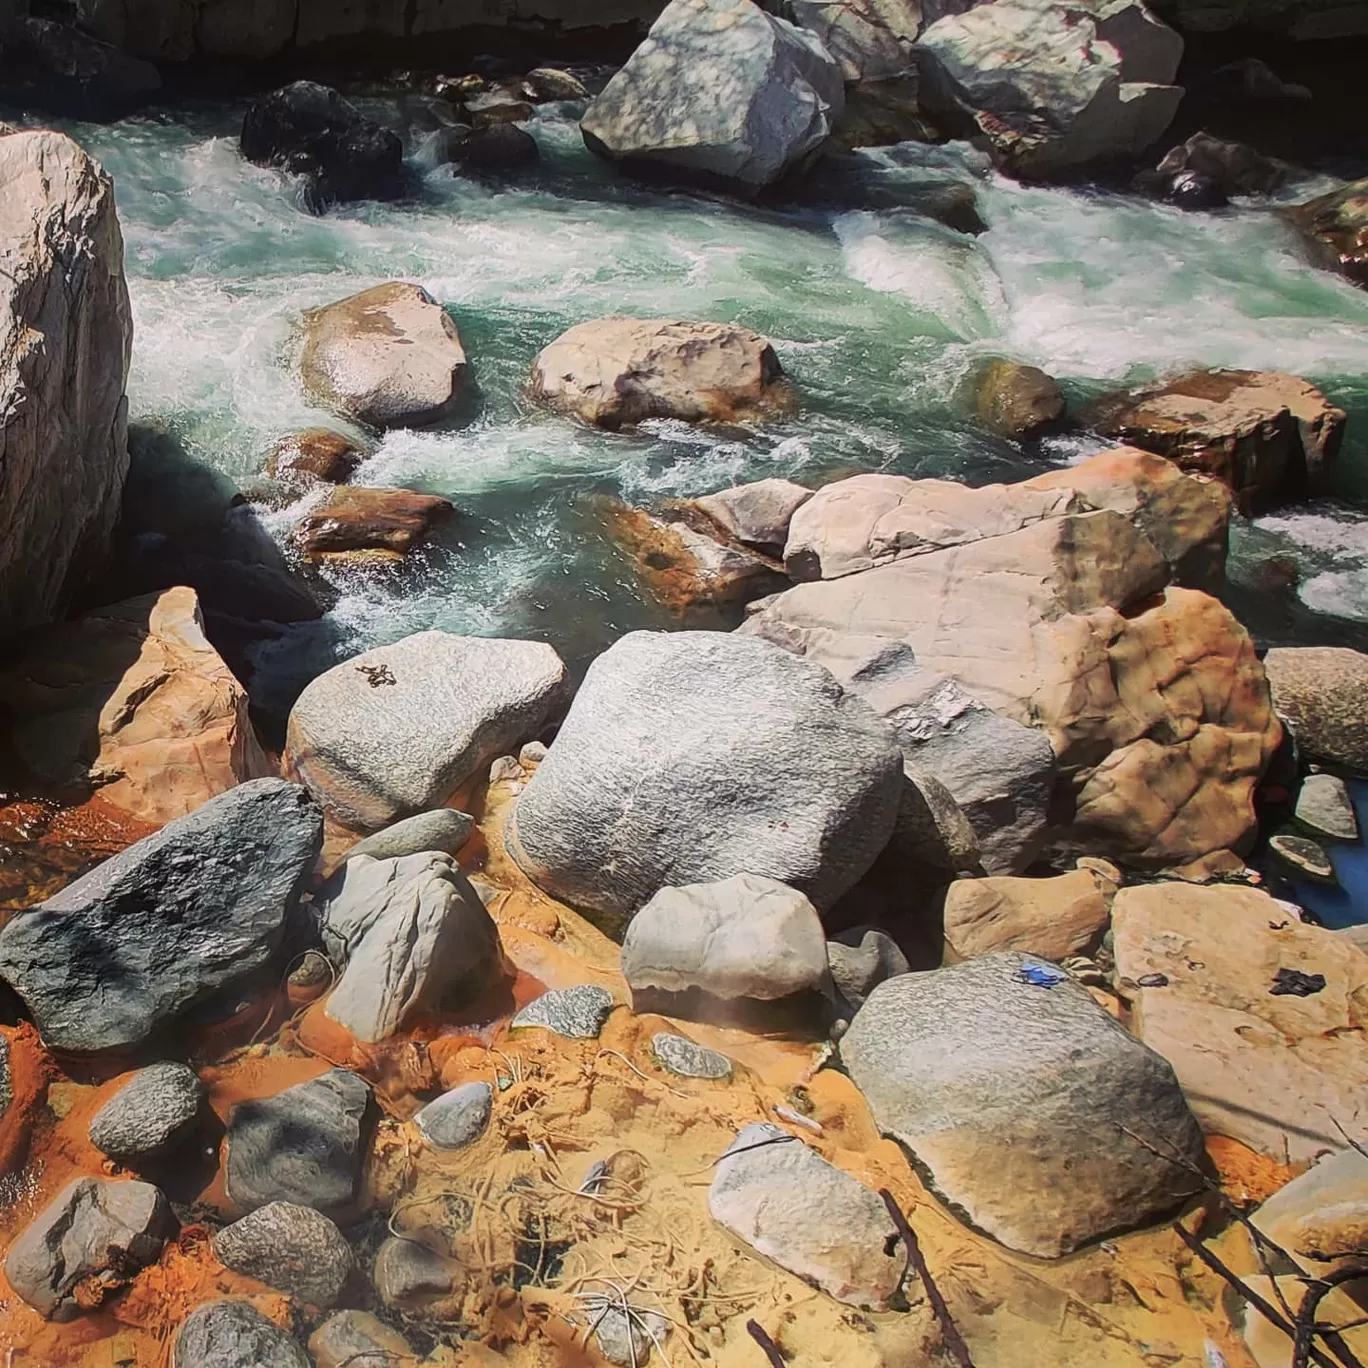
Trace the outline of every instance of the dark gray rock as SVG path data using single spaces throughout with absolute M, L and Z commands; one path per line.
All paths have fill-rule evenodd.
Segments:
M 377 1253 L 372 1280 L 384 1305 L 400 1309 L 409 1309 L 428 1301 L 449 1295 L 461 1266 L 416 1239 L 392 1237 L 385 1240 Z
M 303 1348 L 287 1333 L 245 1301 L 225 1300 L 202 1305 L 183 1322 L 175 1344 L 172 1368 L 312 1368 Z
M 424 1138 L 437 1148 L 445 1150 L 460 1149 L 472 1143 L 482 1135 L 489 1122 L 492 1108 L 492 1089 L 488 1083 L 477 1081 L 456 1087 L 422 1108 L 414 1119 Z
M 890 730 L 825 671 L 755 637 L 720 632 L 628 633 L 593 663 L 558 735 L 517 801 L 508 825 L 509 849 L 526 872 L 553 896 L 607 913 L 632 914 L 663 887 L 712 882 L 745 873 L 775 878 L 805 893 L 820 911 L 828 907 L 866 871 L 891 834 L 902 787 L 901 756 Z
M 172 1026 L 181 1016 L 278 961 L 288 919 L 321 848 L 323 819 L 302 788 L 280 780 L 264 779 L 241 784 L 108 860 L 49 900 L 14 917 L 0 932 L 0 976 L 22 996 L 49 1048 L 90 1054 L 130 1049 Z
M 677 1034 L 661 1032 L 652 1037 L 652 1050 L 660 1065 L 677 1076 L 710 1080 L 722 1080 L 732 1077 L 733 1063 L 725 1056 Z
M 569 1039 L 596 1039 L 614 1006 L 612 995 L 606 990 L 595 985 L 582 984 L 566 989 L 550 991 L 530 1002 L 511 1019 L 511 1028 L 540 1026 Z
M 391 859 L 431 851 L 456 855 L 475 829 L 475 820 L 469 814 L 456 809 L 442 807 L 400 821 L 362 840 L 347 852 L 347 860 L 363 854 L 375 859 Z
M 26 108 L 34 106 L 78 119 L 102 121 L 116 119 L 145 103 L 163 85 L 156 66 L 106 42 L 102 42 L 73 25 L 39 17 L 10 18 L 5 6 L 0 4 L 0 28 L 4 28 L 4 82 L 9 102 Z
M 132 1161 L 154 1157 L 173 1149 L 193 1127 L 206 1093 L 195 1071 L 181 1063 L 162 1063 L 140 1070 L 98 1111 L 90 1123 L 89 1136 L 96 1148 L 111 1158 L 122 1161 Z
M 250 1211 L 274 1202 L 289 1202 L 327 1212 L 347 1208 L 356 1197 L 371 1095 L 366 1082 L 345 1069 L 333 1069 L 324 1075 L 267 1098 L 240 1103 L 228 1115 L 226 1181 L 228 1196 L 238 1207 Z
M 1334 867 L 1323 846 L 1311 839 L 1287 833 L 1279 833 L 1269 837 L 1269 850 L 1280 860 L 1298 874 L 1318 882 L 1333 883 L 1336 879 Z
M 327 1309 L 337 1303 L 355 1266 L 351 1246 L 333 1221 L 308 1207 L 278 1200 L 262 1207 L 219 1231 L 213 1238 L 214 1253 L 227 1268 L 317 1306 Z
M 77 1288 L 89 1279 L 106 1278 L 112 1288 L 158 1258 L 164 1244 L 176 1228 L 176 1220 L 163 1194 L 155 1186 L 137 1181 L 110 1182 L 83 1177 L 69 1184 L 12 1243 L 3 1268 L 13 1290 L 48 1320 L 65 1321 L 78 1317 L 90 1305 L 77 1300 Z
M 855 927 L 839 934 L 827 947 L 830 970 L 836 989 L 851 1007 L 858 1008 L 878 984 L 890 978 L 909 972 L 910 964 L 898 946 L 885 932 L 873 927 Z
M 881 1129 L 909 1148 L 939 1194 L 976 1226 L 1015 1250 L 1054 1258 L 1117 1229 L 1141 1224 L 1170 1212 L 1201 1185 L 1183 1166 L 1158 1156 L 1170 1153 L 1193 1165 L 1203 1158 L 1203 1138 L 1168 1063 L 1127 1032 L 1084 989 L 1044 959 L 1003 951 L 948 968 L 899 976 L 875 988 L 839 1043 L 842 1062 L 868 1102 Z
M 316 1368 L 403 1368 L 416 1363 L 418 1357 L 400 1334 L 370 1313 L 346 1309 L 333 1315 L 316 1330 L 309 1341 L 309 1349 L 314 1358 Z

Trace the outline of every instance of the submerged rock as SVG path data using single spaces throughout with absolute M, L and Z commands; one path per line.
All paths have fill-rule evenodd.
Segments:
M 1279 714 L 1287 720 L 1302 752 L 1310 759 L 1341 765 L 1368 775 L 1368 654 L 1341 647 L 1285 647 L 1272 649 L 1263 657 L 1274 702 Z
M 185 1320 L 177 1336 L 171 1368 L 310 1368 L 309 1359 L 302 1347 L 286 1332 L 245 1301 L 223 1300 L 208 1303 L 200 1307 Z
M 1245 144 L 1221 140 L 1205 132 L 1198 132 L 1165 154 L 1154 171 L 1143 173 L 1136 179 L 1136 188 L 1157 198 L 1192 208 L 1218 207 L 1237 195 L 1265 195 L 1279 188 L 1294 174 L 1293 168 L 1287 164 L 1265 156 Z M 1205 187 L 1203 202 L 1194 202 L 1193 185 Z
M 348 850 L 346 860 L 364 855 L 377 860 L 394 859 L 430 851 L 444 852 L 454 857 L 465 844 L 475 829 L 475 820 L 467 813 L 457 809 L 442 807 L 402 820 L 364 839 Z
M 313 1209 L 279 1200 L 265 1205 L 219 1231 L 213 1238 L 214 1252 L 225 1267 L 322 1308 L 329 1308 L 339 1300 L 355 1266 L 351 1247 L 333 1221 Z
M 174 1148 L 194 1126 L 207 1092 L 194 1070 L 181 1063 L 162 1063 L 137 1071 L 91 1119 L 89 1130 L 90 1142 L 105 1155 L 119 1161 L 138 1161 L 163 1154 Z
M 589 99 L 589 92 L 580 80 L 571 73 L 553 67 L 538 67 L 527 73 L 523 79 L 523 83 L 533 100 L 539 103 Z
M 297 527 L 296 536 L 303 554 L 311 561 L 340 562 L 377 560 L 396 561 L 403 559 L 415 546 L 429 538 L 436 529 L 451 518 L 454 506 L 442 497 L 407 490 L 348 486 L 335 489 L 325 501 L 311 508 Z
M 1337 776 L 1321 773 L 1309 775 L 1303 780 L 1296 802 L 1295 813 L 1297 821 L 1319 835 L 1337 840 L 1356 841 L 1359 835 L 1358 822 L 1350 793 L 1345 781 Z
M 1368 287 L 1368 180 L 1360 180 L 1300 205 L 1289 212 L 1291 220 L 1307 239 L 1314 256 L 1321 264 L 1337 270 L 1355 284 Z
M 529 133 L 511 123 L 494 122 L 482 127 L 478 126 L 451 147 L 451 160 L 470 170 L 478 172 L 495 172 L 515 169 L 534 164 L 539 160 L 540 154 L 537 142 Z
M 287 923 L 322 845 L 322 818 L 301 787 L 272 778 L 238 786 L 110 859 L 44 903 L 17 915 L 0 932 L 0 976 L 23 997 L 49 1048 L 90 1054 L 131 1049 L 175 1024 L 181 1017 L 275 962 L 281 951 Z
M 419 1131 L 430 1144 L 441 1150 L 457 1150 L 471 1144 L 481 1136 L 488 1125 L 492 1108 L 492 1089 L 488 1083 L 477 1081 L 454 1088 L 421 1109 L 414 1119 Z
M 1002 436 L 1016 440 L 1032 439 L 1059 425 L 1066 413 L 1066 398 L 1055 380 L 1039 368 L 1003 359 L 994 359 L 982 366 L 970 379 L 969 390 L 976 415 L 988 428 Z
M 595 985 L 582 984 L 566 989 L 552 990 L 531 1001 L 514 1016 L 510 1023 L 511 1028 L 542 1027 L 568 1039 L 596 1039 L 615 1006 L 612 996 L 607 990 Z
M 651 1046 L 653 1054 L 662 1067 L 676 1076 L 717 1081 L 730 1078 L 733 1072 L 732 1062 L 725 1056 L 677 1034 L 660 1032 L 653 1036 Z

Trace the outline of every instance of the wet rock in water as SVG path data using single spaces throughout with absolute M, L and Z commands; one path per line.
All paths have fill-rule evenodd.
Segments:
M 594 1334 L 599 1350 L 606 1359 L 625 1368 L 646 1368 L 655 1347 L 664 1344 L 671 1328 L 670 1320 L 659 1313 L 632 1307 L 629 1314 L 611 1303 L 611 1294 L 604 1295 L 601 1305 L 591 1307 L 596 1323 Z
M 1335 840 L 1356 841 L 1359 835 L 1357 818 L 1348 787 L 1344 780 L 1334 775 L 1319 773 L 1308 775 L 1303 781 L 1296 801 L 1295 815 L 1298 822 L 1319 835 Z
M 72 597 L 101 569 L 120 510 L 123 487 L 129 466 L 125 392 L 133 333 L 123 268 L 123 246 L 110 178 L 71 139 L 52 131 L 26 131 L 0 137 L 0 237 L 9 252 L 0 281 L 0 354 L 8 359 L 0 390 L 0 519 L 6 531 L 0 546 L 0 639 L 62 616 Z
M 799 165 L 827 139 L 844 106 L 844 82 L 840 66 L 816 37 L 766 13 L 748 0 L 672 0 L 653 24 L 646 39 L 590 105 L 580 125 L 589 149 L 629 168 L 690 181 L 702 179 L 745 194 L 754 194 Z
M 433 851 L 456 855 L 468 840 L 475 828 L 475 820 L 468 813 L 455 809 L 442 807 L 402 820 L 360 841 L 347 852 L 347 860 L 364 855 L 376 860 L 395 859 L 410 855 Z
M 1243 143 L 1224 141 L 1205 132 L 1198 132 L 1166 153 L 1153 172 L 1145 172 L 1136 178 L 1136 189 L 1187 208 L 1219 207 L 1236 195 L 1266 195 L 1279 188 L 1295 174 L 1292 166 L 1261 154 Z M 1184 185 L 1195 182 L 1206 188 L 1206 203 L 1194 203 L 1192 194 L 1183 190 Z
M 621 970 L 632 992 L 634 1012 L 660 1011 L 687 1018 L 710 1020 L 744 1011 L 754 1006 L 829 994 L 830 984 L 825 935 L 817 911 L 805 895 L 773 879 L 743 873 L 718 882 L 660 889 L 633 917 L 622 944 Z
M 449 1294 L 462 1271 L 461 1265 L 430 1248 L 416 1239 L 391 1237 L 385 1240 L 377 1253 L 373 1273 L 373 1282 L 381 1301 L 390 1308 L 403 1310 L 420 1309 L 423 1303 Z
M 829 674 L 766 642 L 735 634 L 634 632 L 622 638 L 592 664 L 555 740 L 520 796 L 507 824 L 508 848 L 528 875 L 553 896 L 607 913 L 632 914 L 663 887 L 716 881 L 744 873 L 777 879 L 806 894 L 820 910 L 829 906 L 865 872 L 890 836 L 902 793 L 902 759 L 891 733 L 863 703 L 844 694 Z
M 108 1157 L 121 1161 L 138 1161 L 166 1153 L 175 1147 L 195 1125 L 206 1092 L 195 1071 L 181 1063 L 160 1063 L 136 1072 L 92 1118 L 88 1132 L 92 1144 Z
M 987 427 L 1002 436 L 1016 440 L 1025 440 L 1035 438 L 1059 425 L 1065 416 L 1066 399 L 1057 382 L 1041 369 L 1004 359 L 994 359 L 982 366 L 970 379 L 969 388 L 975 413 Z
M 243 781 L 273 775 L 274 769 L 260 746 L 250 718 L 248 695 L 206 637 L 200 605 L 193 589 L 178 587 L 97 609 L 71 621 L 39 630 L 20 641 L 16 664 L 0 672 L 0 704 L 8 704 L 13 721 L 8 735 L 24 768 L 44 785 L 80 800 L 97 791 L 104 801 L 154 826 L 183 817 Z
M 534 361 L 530 382 L 532 396 L 554 409 L 612 431 L 651 418 L 674 418 L 690 422 L 732 422 L 761 412 L 786 409 L 793 399 L 770 341 L 744 327 L 723 323 L 611 318 L 576 325 L 544 349 Z
M 539 160 L 540 154 L 537 141 L 528 133 L 511 122 L 495 122 L 478 127 L 451 147 L 451 159 L 468 169 L 480 172 L 491 172 L 515 169 L 534 164 Z
M 183 1323 L 176 1339 L 171 1368 L 311 1368 L 309 1359 L 302 1347 L 286 1332 L 245 1301 L 223 1300 L 208 1303 L 198 1308 Z
M 354 829 L 375 830 L 445 802 L 466 780 L 543 728 L 561 702 L 565 669 L 552 647 L 529 641 L 466 637 L 432 629 L 365 653 L 331 669 L 310 683 L 292 708 L 287 731 L 285 761 L 333 816 Z
M 17 915 L 0 931 L 0 976 L 24 999 L 49 1048 L 90 1054 L 131 1049 L 167 1029 L 193 1008 L 204 1005 L 279 960 L 287 923 L 322 845 L 322 816 L 301 787 L 276 779 L 260 779 L 236 787 L 110 859 L 45 902 Z
M 262 1207 L 220 1230 L 213 1238 L 214 1253 L 227 1268 L 321 1308 L 330 1308 L 339 1300 L 355 1266 L 351 1247 L 333 1221 L 313 1209 L 279 1200 Z
M 589 93 L 581 81 L 570 73 L 556 68 L 538 67 L 527 73 L 523 79 L 523 84 L 537 103 L 589 99 Z
M 1276 710 L 1288 722 L 1302 752 L 1311 759 L 1344 766 L 1368 775 L 1368 654 L 1341 647 L 1288 647 L 1271 649 L 1263 659 Z
M 1016 950 L 1057 961 L 1095 951 L 1108 927 L 1112 903 L 1120 880 L 1120 872 L 1113 869 L 1111 875 L 1099 871 L 1100 860 L 1092 867 L 1045 879 L 1011 878 L 963 879 L 951 884 L 942 896 L 940 910 L 946 947 L 953 959 L 967 959 L 995 951 Z
M 363 115 L 334 89 L 307 81 L 299 81 L 257 99 L 245 116 L 239 144 L 246 161 L 309 176 L 315 182 L 320 202 L 397 198 L 404 190 L 402 145 L 398 136 Z
M 391 281 L 304 314 L 305 341 L 300 364 L 305 387 L 312 399 L 369 427 L 379 429 L 424 426 L 446 417 L 459 401 L 467 360 L 454 322 L 425 289 L 407 282 Z
M 4 1266 L 5 1276 L 16 1293 L 48 1320 L 69 1321 L 94 1308 L 159 1256 L 164 1244 L 176 1229 L 176 1219 L 159 1188 L 137 1181 L 113 1182 L 81 1177 L 67 1186 L 11 1244 Z
M 1324 849 L 1318 842 L 1296 835 L 1279 833 L 1272 836 L 1268 843 L 1270 852 L 1297 874 L 1317 882 L 1335 883 L 1335 872 L 1330 860 Z
M 786 479 L 770 478 L 722 490 L 693 501 L 694 506 L 739 542 L 767 553 L 782 556 L 793 514 L 812 497 L 813 491 Z
M 495 88 L 490 90 L 467 95 L 462 103 L 467 118 L 475 131 L 530 121 L 534 112 L 531 104 L 510 90 Z
M 978 1228 L 1021 1253 L 1055 1258 L 1119 1228 L 1145 1224 L 1170 1212 L 1201 1186 L 1182 1166 L 1158 1155 L 1172 1154 L 1193 1165 L 1203 1157 L 1202 1136 L 1168 1063 L 1129 1034 L 1080 986 L 1044 960 L 1016 953 L 992 953 L 953 967 L 895 978 L 876 987 L 840 1041 L 841 1061 L 868 1102 L 879 1127 L 910 1149 L 938 1194 Z M 1160 1154 L 1125 1134 L 1131 1130 Z
M 326 428 L 310 428 L 286 437 L 276 444 L 267 459 L 265 473 L 293 491 L 302 491 L 319 484 L 345 484 L 367 455 L 365 448 L 348 436 Z
M 607 990 L 594 985 L 582 984 L 567 989 L 551 990 L 530 1002 L 513 1017 L 510 1024 L 512 1028 L 543 1027 L 568 1039 L 593 1039 L 598 1037 L 614 1007 L 612 996 Z
M 413 1119 L 424 1139 L 437 1148 L 444 1150 L 461 1149 L 477 1140 L 487 1128 L 492 1108 L 492 1089 L 488 1083 L 478 1081 L 456 1087 L 422 1108 Z
M 1054 3 L 1050 0 L 999 0 L 940 18 L 919 36 L 924 104 L 953 134 L 984 136 L 1000 166 L 1010 174 L 1034 181 L 1063 178 L 1090 164 L 1134 157 L 1160 137 L 1175 115 L 1184 91 L 1173 84 L 1183 49 L 1183 40 L 1136 0 L 1106 0 L 1102 3 Z
M 163 85 L 157 67 L 72 25 L 44 17 L 12 16 L 13 10 L 5 10 L 4 79 L 8 102 L 21 107 L 33 106 L 82 120 L 107 121 L 117 119 L 146 103 Z
M 1289 210 L 1291 221 L 1302 232 L 1311 248 L 1313 258 L 1326 267 L 1337 270 L 1358 286 L 1368 286 L 1368 180 L 1359 180 Z
M 1168 458 L 1186 470 L 1214 475 L 1231 489 L 1243 513 L 1259 512 L 1327 490 L 1346 421 L 1344 412 L 1330 404 L 1319 390 L 1302 379 L 1281 372 L 1193 371 L 1152 390 L 1101 402 L 1095 415 L 1101 432 Z
M 229 1113 L 226 1140 L 226 1188 L 229 1199 L 242 1210 L 253 1211 L 274 1202 L 290 1202 L 326 1213 L 347 1209 L 356 1198 L 371 1097 L 369 1086 L 356 1075 L 344 1069 L 335 1069 L 270 1097 L 241 1102 Z
M 356 1310 L 346 1310 L 337 1313 L 324 1322 L 311 1336 L 308 1346 L 316 1368 L 411 1368 L 419 1359 L 403 1336 L 370 1313 Z
M 1368 1036 L 1357 1004 L 1368 994 L 1368 957 L 1341 934 L 1295 920 L 1275 898 L 1249 888 L 1162 883 L 1122 889 L 1112 908 L 1118 989 L 1132 998 L 1134 1032 L 1171 1062 L 1205 1130 L 1228 1136 L 1282 1163 L 1308 1163 L 1320 1150 L 1344 1147 L 1339 1124 L 1360 1135 L 1368 1121 L 1363 1100 L 1368 1094 Z M 1325 978 L 1326 987 L 1306 996 L 1271 992 L 1282 968 Z M 1143 987 L 1152 974 L 1164 977 L 1163 987 Z
M 847 1004 L 857 1009 L 878 984 L 889 978 L 909 972 L 911 966 L 895 942 L 883 931 L 870 927 L 854 927 L 840 934 L 827 945 L 828 960 L 834 985 Z
M 676 1034 L 661 1031 L 652 1037 L 652 1051 L 660 1065 L 676 1076 L 709 1080 L 721 1080 L 731 1078 L 733 1071 L 733 1064 L 726 1056 Z
M 452 517 L 453 507 L 445 498 L 408 490 L 347 486 L 338 488 L 322 503 L 310 509 L 297 528 L 296 537 L 305 557 L 311 561 L 338 562 L 378 560 L 399 561 Z
M 1318 1276 L 1338 1262 L 1361 1255 L 1368 1246 L 1368 1157 L 1348 1147 L 1340 1152 L 1321 1156 L 1313 1166 L 1269 1197 L 1252 1217 L 1256 1227 L 1300 1262 L 1307 1272 Z
M 905 1258 L 895 1243 L 896 1232 L 881 1199 L 873 1191 L 823 1159 L 802 1141 L 770 1123 L 757 1123 L 744 1127 L 718 1164 L 707 1202 L 712 1217 L 759 1253 L 843 1303 L 871 1310 L 884 1310 L 902 1280 Z

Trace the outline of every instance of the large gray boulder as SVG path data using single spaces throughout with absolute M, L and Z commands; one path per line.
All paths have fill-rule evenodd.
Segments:
M 128 465 L 126 384 L 133 333 L 123 269 L 123 246 L 110 179 L 71 139 L 54 131 L 30 131 L 0 136 L 0 250 L 5 266 L 0 273 L 0 526 L 0 639 L 58 616 L 72 595 L 102 563 L 118 514 Z
M 815 36 L 840 64 L 844 79 L 849 83 L 886 80 L 906 75 L 912 67 L 911 46 L 922 24 L 922 7 L 918 0 L 818 0 L 787 0 L 784 15 Z
M 828 907 L 867 870 L 892 833 L 902 786 L 902 758 L 891 733 L 862 702 L 845 694 L 829 673 L 757 638 L 710 632 L 634 633 L 625 636 L 593 663 L 553 744 L 517 801 L 508 824 L 508 847 L 527 874 L 554 897 L 611 914 L 633 914 L 663 887 L 712 882 L 745 873 L 772 877 L 806 894 L 820 911 Z
M 1002 951 L 934 972 L 903 975 L 876 986 L 840 1041 L 841 1059 L 881 1128 L 908 1148 L 939 1194 L 975 1226 L 1012 1248 L 1041 1257 L 1057 1257 L 1117 1229 L 1136 1226 L 1166 1215 L 1202 1185 L 1188 1169 L 1204 1156 L 1202 1136 L 1168 1063 L 1125 1031 L 1083 988 L 1050 963 L 1032 956 Z
M 171 1368 L 310 1368 L 310 1360 L 302 1347 L 286 1332 L 246 1301 L 224 1300 L 205 1304 L 193 1312 L 183 1323 L 176 1339 Z
M 324 1309 L 337 1303 L 355 1266 L 352 1250 L 339 1228 L 327 1217 L 310 1208 L 279 1200 L 260 1208 L 219 1231 L 213 1238 L 214 1252 L 225 1267 Z
M 421 1012 L 443 1006 L 458 1006 L 479 996 L 502 975 L 498 930 L 478 895 L 449 854 L 428 852 L 387 860 L 353 857 L 333 882 L 324 914 L 323 935 L 335 965 L 346 965 L 327 1003 L 326 1014 L 349 1030 L 359 1041 L 374 1043 L 394 1034 Z
M 195 1071 L 185 1064 L 165 1062 L 139 1070 L 107 1101 L 90 1121 L 89 1136 L 92 1144 L 108 1157 L 121 1161 L 137 1161 L 160 1155 L 174 1148 L 195 1125 L 206 1092 Z
M 919 38 L 927 107 L 963 130 L 984 135 L 998 161 L 1009 173 L 1031 179 L 1051 179 L 1097 162 L 1137 156 L 1161 136 L 1172 120 L 1184 92 L 1173 83 L 1183 51 L 1182 39 L 1135 0 L 997 0 L 933 22 Z
M 589 148 L 612 160 L 714 181 L 749 195 L 773 183 L 826 142 L 845 104 L 842 68 L 815 36 L 765 12 L 749 0 L 671 0 L 641 45 L 589 107 L 581 126 Z
M 565 667 L 552 647 L 529 641 L 466 637 L 432 629 L 367 652 L 329 670 L 310 683 L 295 704 L 288 723 L 285 762 L 334 817 L 357 830 L 373 830 L 443 804 L 461 784 L 541 730 L 561 701 Z
M 17 915 L 0 931 L 0 976 L 24 999 L 46 1043 L 53 1049 L 89 1054 L 130 1049 L 165 1031 L 192 1009 L 207 1005 L 225 990 L 271 965 L 280 955 L 288 921 L 322 846 L 322 816 L 301 787 L 274 778 L 239 785 L 110 859 L 45 902 Z

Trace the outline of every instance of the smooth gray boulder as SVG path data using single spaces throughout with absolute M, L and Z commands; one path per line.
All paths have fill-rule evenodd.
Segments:
M 153 1185 L 136 1181 L 112 1182 L 82 1177 L 69 1184 L 12 1243 L 4 1264 L 5 1276 L 16 1293 L 48 1320 L 69 1321 L 90 1309 L 87 1282 L 107 1277 L 111 1288 L 158 1258 L 165 1242 L 176 1230 L 175 1218 L 163 1194 Z
M 1303 781 L 1296 801 L 1295 815 L 1298 822 L 1320 836 L 1336 840 L 1353 841 L 1358 840 L 1359 828 L 1351 794 L 1345 781 L 1337 776 L 1324 773 L 1309 774 Z
M 902 788 L 902 758 L 892 734 L 860 701 L 845 694 L 830 674 L 767 642 L 741 634 L 630 632 L 593 663 L 554 742 L 519 797 L 508 822 L 508 848 L 525 872 L 552 896 L 606 913 L 632 914 L 663 887 L 713 882 L 741 873 L 772 877 L 806 894 L 820 911 L 829 906 L 867 870 L 891 834 Z
M 462 1005 L 478 997 L 502 976 L 499 933 L 485 906 L 450 855 L 428 852 L 385 861 L 353 856 L 330 884 L 321 933 L 334 964 L 345 968 L 327 1001 L 326 1014 L 349 1030 L 360 1042 L 373 1043 L 391 1036 L 420 1013 L 446 1005 Z
M 853 1008 L 858 1009 L 879 983 L 910 971 L 908 960 L 896 943 L 882 930 L 872 927 L 854 927 L 840 934 L 826 946 L 833 984 L 844 1000 Z
M 158 1156 L 174 1148 L 195 1125 L 206 1092 L 195 1071 L 184 1064 L 171 1062 L 153 1065 L 138 1071 L 93 1117 L 88 1130 L 91 1143 L 108 1157 L 121 1161 L 136 1161 Z
M 355 1199 L 363 1156 L 363 1140 L 370 1111 L 371 1093 L 367 1083 L 346 1069 L 336 1069 L 270 1097 L 241 1102 L 229 1113 L 226 1138 L 226 1190 L 231 1201 L 247 1212 L 275 1202 L 288 1202 L 326 1212 L 346 1210 Z
M 319 1307 L 330 1308 L 339 1300 L 356 1264 L 351 1247 L 334 1222 L 314 1209 L 279 1200 L 265 1205 L 219 1231 L 213 1238 L 214 1252 L 225 1267 Z
M 476 823 L 470 814 L 453 808 L 441 807 L 400 821 L 360 841 L 347 852 L 347 860 L 363 855 L 376 859 L 392 859 L 434 850 L 455 856 L 473 833 Z
M 441 1150 L 456 1150 L 471 1144 L 483 1134 L 488 1124 L 492 1109 L 492 1089 L 488 1083 L 477 1081 L 453 1088 L 422 1108 L 414 1119 L 419 1131 L 430 1144 Z
M 901 1283 L 906 1259 L 895 1244 L 896 1230 L 878 1194 L 826 1161 L 799 1138 L 768 1122 L 746 1125 L 718 1163 L 708 1197 L 709 1212 L 714 1219 L 761 1254 L 841 1302 L 869 1310 L 884 1310 Z
M 442 805 L 462 783 L 541 730 L 561 701 L 565 667 L 552 647 L 528 641 L 465 637 L 432 629 L 362 654 L 324 673 L 308 685 L 292 708 L 288 725 L 285 762 L 335 818 L 356 830 L 373 830 Z
M 531 1001 L 514 1016 L 510 1023 L 511 1028 L 542 1027 L 569 1039 L 596 1039 L 615 1006 L 611 993 L 598 985 L 580 984 L 566 989 L 552 990 Z
M 157 1036 L 189 1012 L 279 960 L 287 923 L 322 846 L 322 817 L 303 788 L 274 778 L 239 785 L 111 858 L 45 902 L 18 914 L 0 932 L 0 976 L 23 998 L 49 1048 L 88 1054 L 127 1050 Z
M 675 1033 L 659 1032 L 652 1037 L 652 1052 L 663 1068 L 679 1077 L 694 1078 L 717 1081 L 730 1078 L 733 1072 L 732 1062 L 725 1056 Z
M 198 1308 L 183 1322 L 175 1343 L 171 1368 L 311 1368 L 310 1361 L 303 1348 L 286 1332 L 245 1301 L 226 1300 L 208 1303 Z
M 612 160 L 719 182 L 743 193 L 753 193 L 775 182 L 825 142 L 845 104 L 842 68 L 815 36 L 765 12 L 749 0 L 671 0 L 639 47 L 589 107 L 580 125 L 589 148 Z
M 932 972 L 903 975 L 876 986 L 840 1041 L 840 1058 L 883 1130 L 909 1149 L 939 1195 L 976 1227 L 1020 1252 L 1052 1259 L 1119 1229 L 1140 1225 L 1170 1213 L 1202 1185 L 1184 1165 L 1202 1162 L 1203 1138 L 1168 1063 L 1126 1031 L 1077 983 L 1044 959 L 1003 951 Z

